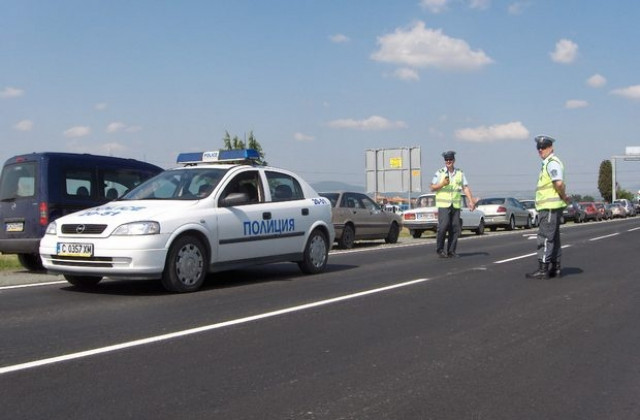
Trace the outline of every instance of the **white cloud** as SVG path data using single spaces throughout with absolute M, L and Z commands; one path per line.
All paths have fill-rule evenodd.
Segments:
M 94 105 L 94 109 L 100 111 L 106 110 L 108 105 L 106 104 L 108 103 L 100 102 L 102 103 L 97 103 Z
M 599 74 L 594 74 L 594 75 L 587 79 L 587 84 L 588 86 L 596 88 L 603 87 L 607 82 L 606 78 Z
M 635 100 L 640 100 L 640 85 L 635 85 L 633 86 L 628 86 L 630 87 L 616 89 L 611 91 L 612 94 Z
M 344 119 L 340 119 L 328 122 L 328 125 L 333 128 L 341 128 L 371 131 L 395 129 L 400 128 L 406 128 L 407 126 L 405 122 L 401 121 L 392 121 L 380 116 L 372 116 L 364 120 Z
M 488 9 L 491 5 L 491 0 L 469 0 L 469 7 L 472 9 L 484 10 Z
M 90 134 L 92 132 L 91 131 L 90 127 L 86 126 L 75 126 L 64 131 L 63 133 L 65 137 L 70 138 L 75 138 L 84 137 Z
M 105 143 L 98 146 L 98 150 L 100 154 L 107 155 L 111 155 L 120 153 L 125 151 L 129 149 L 125 146 L 119 143 L 112 142 L 110 143 Z
M 0 92 L 0 98 L 13 98 L 23 96 L 24 92 L 22 89 L 20 89 L 12 87 L 6 87 L 1 91 Z
M 554 51 L 550 53 L 550 55 L 553 61 L 564 64 L 569 64 L 575 61 L 578 51 L 578 45 L 572 41 L 567 39 L 562 39 L 556 43 L 556 47 Z
M 432 13 L 437 14 L 447 10 L 447 6 L 448 0 L 420 0 L 420 6 L 424 9 L 428 10 Z
M 473 51 L 464 40 L 452 38 L 443 34 L 441 30 L 437 30 L 426 28 L 424 22 L 418 22 L 409 28 L 399 28 L 393 33 L 378 37 L 379 50 L 370 55 L 373 60 L 417 68 L 426 68 L 476 70 L 494 61 L 481 50 Z
M 312 136 L 304 134 L 300 132 L 297 132 L 293 135 L 295 140 L 305 142 L 309 142 L 314 140 L 316 139 Z
M 334 43 L 345 43 L 350 41 L 350 38 L 342 34 L 334 34 L 336 35 L 332 35 L 328 38 Z
M 407 68 L 399 68 L 394 71 L 393 76 L 393 77 L 402 80 L 409 81 L 420 80 L 418 72 L 413 69 Z
M 567 100 L 565 104 L 565 108 L 570 109 L 574 109 L 587 107 L 589 105 L 587 101 L 583 100 L 571 99 L 573 100 Z
M 126 127 L 124 123 L 120 122 L 113 122 L 107 125 L 106 132 L 109 133 L 114 133 L 122 130 Z
M 123 132 L 122 131 L 129 133 L 132 133 L 141 131 L 142 127 L 138 126 L 129 126 L 121 122 L 113 122 L 107 125 L 106 132 L 109 133 Z
M 32 130 L 34 125 L 33 121 L 27 119 L 19 121 L 16 125 L 15 123 L 14 128 L 15 129 L 19 131 L 30 131 Z
M 530 6 L 530 1 L 518 1 L 513 3 L 508 6 L 508 13 L 512 15 L 520 15 L 526 11 L 524 10 Z
M 486 126 L 482 126 L 474 128 L 468 128 L 460 129 L 455 131 L 455 137 L 460 140 L 472 142 L 483 143 L 510 140 L 521 140 L 529 138 L 530 134 L 528 129 L 520 122 L 509 122 L 511 123 L 493 125 L 488 127 Z

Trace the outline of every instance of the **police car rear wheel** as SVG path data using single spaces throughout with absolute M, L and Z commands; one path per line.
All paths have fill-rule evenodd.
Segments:
M 71 284 L 78 287 L 84 288 L 88 288 L 96 286 L 103 278 L 99 276 L 92 276 L 70 275 L 64 275 L 65 279 Z
M 315 274 L 324 271 L 327 263 L 329 247 L 328 240 L 325 234 L 317 228 L 310 235 L 306 244 L 303 256 L 303 260 L 298 262 L 298 265 L 302 272 L 306 274 Z
M 165 268 L 161 280 L 164 288 L 169 291 L 183 293 L 197 291 L 202 285 L 206 276 L 207 258 L 205 248 L 201 241 L 197 238 L 193 236 L 184 236 L 177 239 L 171 247 L 169 251 Z

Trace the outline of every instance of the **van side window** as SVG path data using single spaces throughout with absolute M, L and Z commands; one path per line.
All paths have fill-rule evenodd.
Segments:
M 7 166 L 5 167 L 2 174 L 0 189 L 0 200 L 10 199 L 22 197 L 31 197 L 35 195 L 35 177 L 36 167 L 35 163 L 24 163 Z
M 66 188 L 65 192 L 67 196 L 71 196 L 79 198 L 88 198 L 93 195 L 92 181 L 93 175 L 92 171 L 88 170 L 74 169 L 66 169 L 63 174 L 64 184 Z
M 103 190 L 98 194 L 100 195 L 108 200 L 113 200 L 122 196 L 127 192 L 133 189 L 152 176 L 153 174 L 138 170 L 124 169 L 105 169 L 102 173 L 102 178 Z
M 284 201 L 304 199 L 304 195 L 301 187 L 297 180 L 287 174 L 271 171 L 266 171 L 266 173 L 271 194 L 272 201 Z

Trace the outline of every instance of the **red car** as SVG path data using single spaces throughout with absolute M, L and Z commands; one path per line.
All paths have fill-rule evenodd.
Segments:
M 601 213 L 596 206 L 595 202 L 581 202 L 579 203 L 585 212 L 585 216 L 584 220 L 585 222 L 590 220 L 599 221 L 602 219 Z

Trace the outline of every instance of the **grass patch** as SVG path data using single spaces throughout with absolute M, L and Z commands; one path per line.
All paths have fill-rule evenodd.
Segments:
M 13 270 L 22 268 L 22 267 L 18 260 L 17 255 L 6 255 L 0 254 L 0 270 Z

